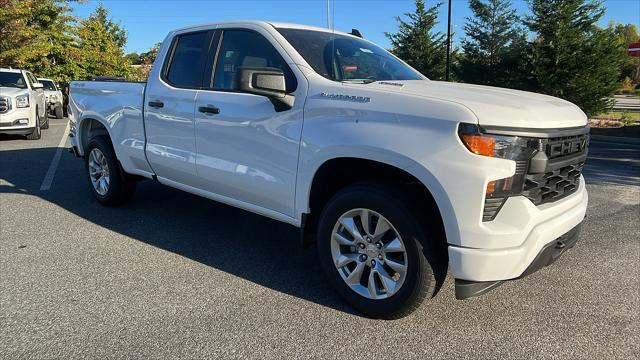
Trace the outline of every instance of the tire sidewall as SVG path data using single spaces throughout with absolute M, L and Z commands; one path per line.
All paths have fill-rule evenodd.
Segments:
M 38 108 L 36 108 L 35 111 L 35 125 L 32 132 L 26 136 L 28 140 L 39 140 L 41 137 L 41 123 Z
M 61 119 L 64 117 L 62 106 L 56 106 L 54 109 L 54 113 L 56 118 Z
M 48 129 L 49 127 L 49 116 L 47 111 L 45 111 L 44 114 L 44 121 L 41 126 L 41 129 Z
M 115 154 L 111 147 L 103 137 L 98 136 L 91 139 L 87 146 L 85 154 L 85 173 L 87 177 L 87 181 L 90 189 L 100 203 L 108 204 L 115 201 L 114 197 L 118 192 L 121 186 L 122 186 L 120 176 L 119 165 L 116 159 Z M 101 151 L 106 160 L 109 170 L 109 185 L 106 194 L 100 195 L 93 186 L 89 172 L 90 153 L 95 148 Z
M 340 192 L 328 203 L 323 212 L 319 223 L 318 242 L 319 259 L 323 268 L 334 288 L 352 305 L 359 310 L 372 317 L 393 317 L 394 314 L 402 312 L 408 307 L 412 306 L 420 292 L 422 286 L 428 286 L 432 284 L 423 284 L 424 280 L 433 279 L 433 270 L 425 256 L 422 244 L 425 239 L 424 233 L 409 208 L 402 203 L 399 199 L 373 187 L 351 187 Z M 353 291 L 343 280 L 333 262 L 330 243 L 334 227 L 340 217 L 348 211 L 357 208 L 366 208 L 377 212 L 386 218 L 395 228 L 402 239 L 407 252 L 408 266 L 406 278 L 400 290 L 387 299 L 375 300 L 364 297 Z
M 34 130 L 37 135 L 37 139 L 41 137 L 41 120 L 38 109 L 36 109 L 36 125 Z

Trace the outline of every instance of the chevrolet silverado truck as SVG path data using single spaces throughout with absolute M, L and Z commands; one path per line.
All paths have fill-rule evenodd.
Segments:
M 462 299 L 483 294 L 506 281 L 521 278 L 553 262 L 576 242 L 589 200 L 581 171 L 586 158 L 589 136 L 587 117 L 576 105 L 554 97 L 513 90 L 429 80 L 395 56 L 357 35 L 300 25 L 251 21 L 196 26 L 173 31 L 166 37 L 146 83 L 85 81 L 71 82 L 72 151 L 84 159 L 89 187 L 100 204 L 118 205 L 132 197 L 137 180 L 145 178 L 299 227 L 303 244 L 316 242 L 320 263 L 330 283 L 345 300 L 368 317 L 391 318 L 405 316 L 438 291 L 448 270 L 455 279 L 455 297 Z
M 41 130 L 49 127 L 45 96 L 42 83 L 40 83 L 32 73 L 26 70 L 0 68 L 0 133 L 26 135 L 27 139 L 32 140 L 37 140 L 41 138 Z

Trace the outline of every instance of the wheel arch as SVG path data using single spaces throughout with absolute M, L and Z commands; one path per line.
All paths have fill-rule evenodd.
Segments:
M 304 204 L 299 208 L 303 210 L 301 216 L 302 229 L 301 236 L 303 244 L 307 245 L 313 242 L 319 216 L 322 209 L 332 195 L 341 188 L 355 182 L 371 180 L 388 181 L 407 185 L 409 190 L 419 199 L 424 200 L 424 216 L 429 216 L 439 224 L 439 232 L 445 244 L 459 238 L 459 232 L 452 205 L 442 186 L 428 170 L 414 161 L 398 154 L 396 159 L 389 161 L 397 156 L 390 154 L 380 157 L 338 156 L 325 159 L 316 167 L 309 179 L 306 192 L 303 196 Z M 346 179 L 337 179 L 331 175 L 337 173 L 342 175 L 347 174 Z M 380 176 L 367 176 L 367 174 L 383 174 Z
M 117 150 L 114 145 L 108 124 L 98 116 L 92 116 L 88 115 L 80 119 L 78 126 L 78 140 L 79 150 L 82 156 L 85 152 L 85 149 L 91 138 L 95 136 L 106 135 L 109 139 L 109 140 L 117 155 Z

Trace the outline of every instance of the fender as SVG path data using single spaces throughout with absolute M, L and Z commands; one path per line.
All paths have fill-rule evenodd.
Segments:
M 430 171 L 415 161 L 399 153 L 382 148 L 357 146 L 353 147 L 343 145 L 323 149 L 318 153 L 299 167 L 296 197 L 297 220 L 304 224 L 304 216 L 310 212 L 309 206 L 311 186 L 316 175 L 321 166 L 328 161 L 341 158 L 351 158 L 368 160 L 378 162 L 398 168 L 408 173 L 416 178 L 428 189 L 435 201 L 443 221 L 448 242 L 453 243 L 459 242 L 460 234 L 455 213 L 450 200 L 442 185 Z

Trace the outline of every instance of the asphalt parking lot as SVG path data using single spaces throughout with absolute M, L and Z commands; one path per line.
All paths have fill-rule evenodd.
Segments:
M 585 173 L 591 199 L 580 242 L 553 265 L 523 279 L 502 286 L 484 296 L 463 301 L 454 300 L 453 281 L 449 277 L 440 293 L 409 317 L 394 321 L 371 320 L 358 315 L 331 290 L 320 270 L 314 248 L 302 249 L 292 227 L 148 181 L 140 183 L 134 200 L 120 208 L 103 208 L 91 198 L 82 162 L 63 150 L 48 191 L 44 183 L 65 130 L 66 120 L 53 120 L 40 141 L 28 141 L 16 136 L 0 135 L 0 358 L 203 358 L 208 357 L 253 358 L 571 358 L 639 358 L 640 346 L 640 146 L 592 142 Z

